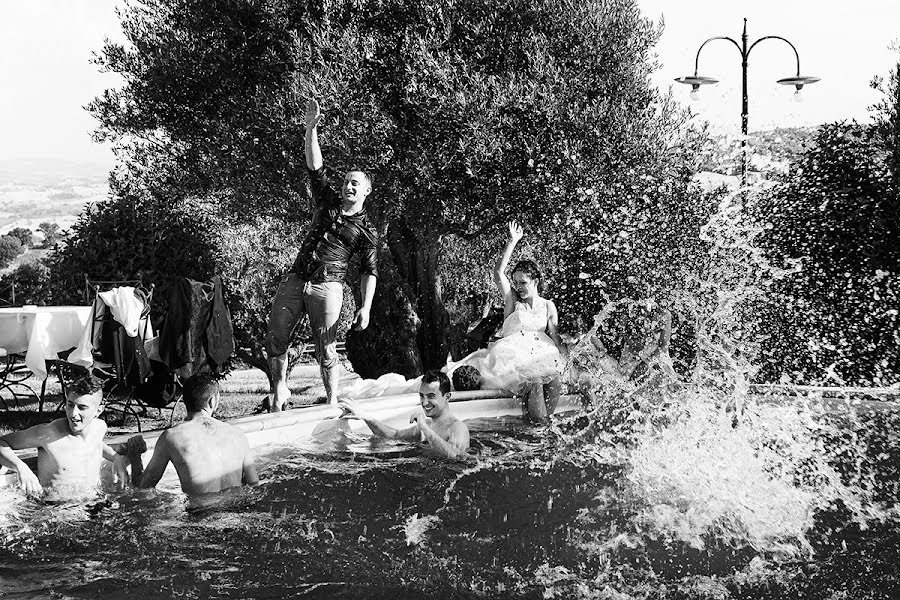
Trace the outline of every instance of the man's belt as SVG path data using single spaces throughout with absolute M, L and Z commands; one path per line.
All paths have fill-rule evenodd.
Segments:
M 322 261 L 316 261 L 311 264 L 308 270 L 308 281 L 315 283 L 321 283 L 329 281 L 342 281 L 346 272 L 346 265 L 340 262 Z

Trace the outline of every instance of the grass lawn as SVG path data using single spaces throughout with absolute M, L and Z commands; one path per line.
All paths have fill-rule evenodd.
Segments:
M 255 368 L 232 371 L 223 381 L 219 407 L 215 417 L 225 419 L 253 414 L 255 409 L 268 394 L 268 382 L 263 372 Z M 8 397 L 8 392 L 3 392 L 3 398 L 11 407 L 5 411 L 0 403 L 0 435 L 64 416 L 62 410 L 56 411 L 62 400 L 59 383 L 52 374 L 48 386 L 43 412 L 38 412 L 38 400 L 22 400 L 17 407 Z M 297 365 L 289 377 L 289 385 L 292 391 L 291 403 L 294 408 L 324 402 L 325 393 L 316 363 Z M 168 427 L 171 417 L 173 425 L 182 422 L 186 416 L 184 406 L 180 401 L 175 407 L 173 416 L 169 408 L 160 409 L 147 408 L 145 413 L 140 415 L 140 428 L 144 431 Z M 110 403 L 106 416 L 110 434 L 138 432 L 138 422 L 130 415 L 122 422 L 121 411 L 116 410 L 116 403 Z M 342 385 L 358 378 L 349 370 L 349 363 L 342 359 Z M 32 380 L 27 380 L 35 390 L 39 390 L 40 384 Z

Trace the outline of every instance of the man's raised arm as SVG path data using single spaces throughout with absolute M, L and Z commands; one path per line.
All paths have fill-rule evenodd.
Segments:
M 322 117 L 318 102 L 314 99 L 309 99 L 306 110 L 305 151 L 306 163 L 309 169 L 316 171 L 322 168 L 323 164 L 323 160 L 317 134 L 317 126 Z

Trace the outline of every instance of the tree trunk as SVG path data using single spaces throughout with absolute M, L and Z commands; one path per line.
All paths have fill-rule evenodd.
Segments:
M 356 373 L 365 379 L 375 379 L 387 373 L 398 373 L 407 378 L 413 378 L 421 373 L 421 361 L 416 343 L 417 333 L 420 323 L 412 302 L 413 294 L 401 276 L 392 253 L 382 253 L 379 260 L 379 275 L 368 328 L 362 331 L 348 331 L 346 337 L 347 355 Z
M 417 266 L 417 310 L 421 323 L 417 340 L 424 370 L 438 369 L 446 365 L 449 349 L 448 342 L 449 316 L 443 303 L 439 270 L 440 254 L 440 236 L 428 237 L 428 235 L 416 235 L 418 243 L 416 250 Z
M 418 376 L 425 370 L 444 367 L 448 354 L 448 341 L 449 316 L 443 305 L 439 275 L 441 243 L 440 237 L 424 231 L 416 232 L 401 218 L 392 222 L 386 236 L 389 253 L 381 254 L 379 266 L 379 278 L 369 328 L 362 332 L 349 332 L 347 336 L 347 353 L 355 371 L 363 378 L 376 378 L 386 373 L 399 373 L 408 378 Z

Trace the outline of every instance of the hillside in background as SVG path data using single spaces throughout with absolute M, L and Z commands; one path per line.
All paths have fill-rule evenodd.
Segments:
M 811 145 L 817 129 L 816 127 L 800 127 L 796 128 L 780 128 L 771 130 L 751 132 L 747 138 L 750 149 L 750 171 L 754 179 L 774 179 L 786 173 L 791 163 L 797 160 Z M 740 138 L 735 136 L 717 136 L 704 153 L 701 171 L 722 175 L 740 175 Z
M 58 223 L 62 229 L 68 228 L 86 205 L 106 198 L 108 193 L 108 178 L 109 165 L 98 163 L 46 158 L 30 158 L 26 159 L 0 159 L 0 235 L 15 227 L 25 227 L 34 230 L 41 222 L 48 221 Z

